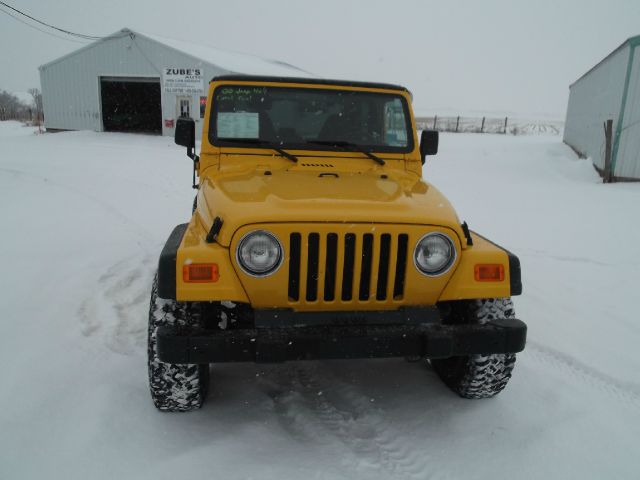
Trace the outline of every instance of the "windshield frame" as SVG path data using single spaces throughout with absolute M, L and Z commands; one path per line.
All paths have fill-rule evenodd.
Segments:
M 222 87 L 234 87 L 240 88 L 253 87 L 265 87 L 271 89 L 276 89 L 302 91 L 307 91 L 315 93 L 328 92 L 333 93 L 337 92 L 360 93 L 397 98 L 401 101 L 402 108 L 405 119 L 405 126 L 407 133 L 407 145 L 401 147 L 391 146 L 358 144 L 358 146 L 370 152 L 397 154 L 410 154 L 415 148 L 415 142 L 410 109 L 406 97 L 400 92 L 388 92 L 376 91 L 360 88 L 353 88 L 301 87 L 290 85 L 277 85 L 258 83 L 226 83 L 215 86 L 212 92 L 212 100 L 209 118 L 208 139 L 211 145 L 220 148 L 247 148 L 268 150 L 272 147 L 260 145 L 250 141 L 242 142 L 237 139 L 227 141 L 217 137 L 216 109 L 217 105 L 217 94 Z M 315 151 L 345 153 L 358 153 L 358 149 L 351 149 L 339 146 L 304 143 L 288 143 L 277 143 L 279 148 L 298 151 Z

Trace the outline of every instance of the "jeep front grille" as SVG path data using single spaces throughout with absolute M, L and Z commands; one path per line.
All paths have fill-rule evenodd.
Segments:
M 384 301 L 390 298 L 394 300 L 403 300 L 408 252 L 408 235 L 404 233 L 399 234 L 379 233 L 326 233 L 290 233 L 289 244 L 289 261 L 288 294 L 290 302 L 352 302 Z

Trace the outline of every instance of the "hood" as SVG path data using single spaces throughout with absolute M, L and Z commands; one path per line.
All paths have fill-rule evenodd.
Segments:
M 235 231 L 244 225 L 277 222 L 384 223 L 438 225 L 450 228 L 462 238 L 462 232 L 457 215 L 448 200 L 435 188 L 414 174 L 398 170 L 383 171 L 347 172 L 320 170 L 304 170 L 298 167 L 285 170 L 238 172 L 203 178 L 198 197 L 198 214 L 203 225 L 208 231 L 216 216 L 220 216 L 224 223 L 217 240 L 221 245 L 228 246 Z

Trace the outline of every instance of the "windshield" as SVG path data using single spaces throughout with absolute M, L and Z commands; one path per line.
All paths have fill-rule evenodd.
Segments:
M 413 139 L 410 133 L 410 120 L 406 100 L 400 95 L 357 91 L 256 86 L 225 86 L 215 89 L 209 135 L 210 143 L 220 146 L 254 146 L 264 143 L 292 149 L 323 150 L 339 148 L 350 150 L 359 147 L 368 151 L 404 153 L 413 150 Z

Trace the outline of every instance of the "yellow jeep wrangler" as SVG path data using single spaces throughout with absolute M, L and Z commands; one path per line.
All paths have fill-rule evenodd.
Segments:
M 281 362 L 290 360 L 392 357 L 425 358 L 453 391 L 466 398 L 486 398 L 501 392 L 511 376 L 516 354 L 524 349 L 527 325 L 515 318 L 510 296 L 522 293 L 519 261 L 513 254 L 468 229 L 442 194 L 421 177 L 425 156 L 437 153 L 438 132 L 423 131 L 418 142 L 408 89 L 388 84 L 232 75 L 213 78 L 209 86 L 200 155 L 195 154 L 195 123 L 187 117 L 177 120 L 175 142 L 185 147 L 194 164 L 194 187 L 197 191 L 191 220 L 174 228 L 163 249 L 152 289 L 149 318 L 148 360 L 151 395 L 158 410 L 187 412 L 203 405 L 209 384 L 210 362 Z

